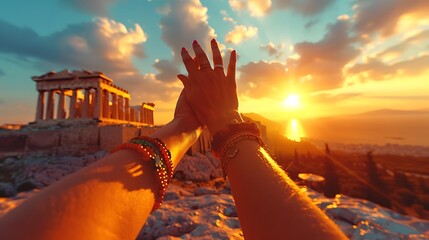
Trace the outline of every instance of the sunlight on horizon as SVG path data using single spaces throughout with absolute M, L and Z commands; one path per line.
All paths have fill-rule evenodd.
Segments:
M 302 137 L 306 136 L 305 135 L 303 128 L 301 124 L 298 119 L 293 118 L 288 121 L 285 133 L 284 135 L 290 140 L 297 142 L 300 142 Z
M 300 103 L 300 99 L 298 94 L 293 93 L 293 94 L 288 95 L 286 99 L 283 102 L 283 106 L 287 107 L 288 108 L 294 109 L 299 108 L 301 104 Z

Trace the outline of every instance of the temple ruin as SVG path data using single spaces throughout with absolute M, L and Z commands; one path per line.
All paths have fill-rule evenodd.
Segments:
M 32 123 L 38 126 L 48 126 L 58 124 L 95 124 L 99 126 L 121 124 L 126 124 L 136 126 L 154 126 L 154 103 L 143 103 L 139 106 L 130 107 L 130 101 L 131 97 L 128 91 L 113 84 L 112 80 L 100 72 L 93 72 L 84 70 L 80 71 L 75 70 L 71 72 L 67 69 L 60 72 L 49 72 L 40 76 L 33 76 L 32 78 L 36 83 L 36 88 L 39 93 L 37 102 L 35 122 Z
M 39 94 L 37 98 L 35 120 L 15 130 L 13 125 L 0 132 L 0 158 L 8 156 L 19 156 L 31 154 L 57 154 L 61 155 L 72 154 L 86 154 L 101 151 L 110 151 L 116 146 L 137 136 L 149 135 L 159 127 L 154 125 L 154 103 L 145 102 L 137 106 L 130 106 L 131 97 L 128 91 L 113 84 L 113 80 L 109 78 L 100 72 L 81 70 L 83 71 L 75 71 L 64 70 L 59 72 L 49 72 L 40 76 L 33 76 L 32 80 L 36 82 L 36 88 Z M 188 154 L 193 154 L 197 152 L 204 153 L 211 150 L 209 131 L 205 130 L 195 144 L 189 149 Z

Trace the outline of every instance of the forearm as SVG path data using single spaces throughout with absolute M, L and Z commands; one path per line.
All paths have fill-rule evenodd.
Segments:
M 284 172 L 267 153 L 254 142 L 244 140 L 239 145 L 239 151 L 234 159 L 230 159 L 228 167 L 228 175 L 237 209 L 244 235 L 246 239 L 282 239 L 288 236 L 292 239 L 314 239 L 315 235 L 319 239 L 341 239 L 345 237 L 334 223 L 322 212 L 317 208 L 305 194 L 301 193 L 299 188 L 290 180 Z
M 166 145 L 169 150 L 170 150 L 174 167 L 176 167 L 180 160 L 186 152 L 197 140 L 203 129 L 200 126 L 190 122 L 185 119 L 176 119 L 171 122 L 155 132 L 149 136 L 161 139 Z
M 120 150 L 75 173 L 68 176 L 25 201 L 18 207 L 0 218 L 0 233 L 9 239 L 134 239 L 143 225 L 151 211 L 155 201 L 160 191 L 160 185 L 152 162 L 141 162 L 141 156 L 134 150 Z M 154 133 L 151 137 L 159 137 L 172 151 L 172 158 L 176 166 L 185 152 L 196 140 L 201 131 L 200 127 L 188 128 L 181 128 L 181 121 L 174 120 Z

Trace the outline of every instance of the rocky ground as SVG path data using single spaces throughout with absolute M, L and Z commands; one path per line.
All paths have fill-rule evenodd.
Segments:
M 218 162 L 210 155 L 197 155 L 193 157 L 187 156 L 183 159 L 176 172 L 176 177 L 169 186 L 163 205 L 148 218 L 137 239 L 243 239 L 243 236 L 229 185 L 221 176 Z M 352 198 L 342 195 L 338 195 L 334 198 L 326 198 L 321 194 L 310 189 L 303 187 L 303 191 L 330 217 L 332 218 L 350 239 L 429 239 L 429 222 L 413 217 L 402 215 L 367 201 Z M 96 154 L 80 157 L 76 156 L 61 157 L 37 156 L 21 159 L 9 158 L 0 160 L 0 211 L 0 216 L 13 209 L 30 196 L 37 193 L 42 188 L 94 161 L 106 153 L 101 152 Z

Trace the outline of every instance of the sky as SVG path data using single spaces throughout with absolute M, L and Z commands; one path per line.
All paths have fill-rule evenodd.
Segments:
M 207 49 L 210 39 L 218 39 L 226 62 L 231 51 L 235 49 L 238 55 L 237 70 L 237 83 L 241 112 L 255 112 L 274 120 L 281 120 L 291 117 L 306 118 L 335 115 L 353 114 L 385 108 L 405 110 L 429 109 L 429 14 L 429 0 L 247 0 L 43 0 L 37 1 L 15 0 L 2 3 L 0 14 L 0 123 L 27 123 L 34 120 L 37 95 L 31 76 L 39 76 L 51 71 L 81 69 L 104 72 L 117 85 L 130 91 L 132 105 L 148 102 L 155 102 L 155 123 L 163 124 L 172 119 L 175 103 L 182 87 L 176 75 L 185 71 L 179 55 L 181 47 L 191 48 L 192 40 L 197 40 Z

